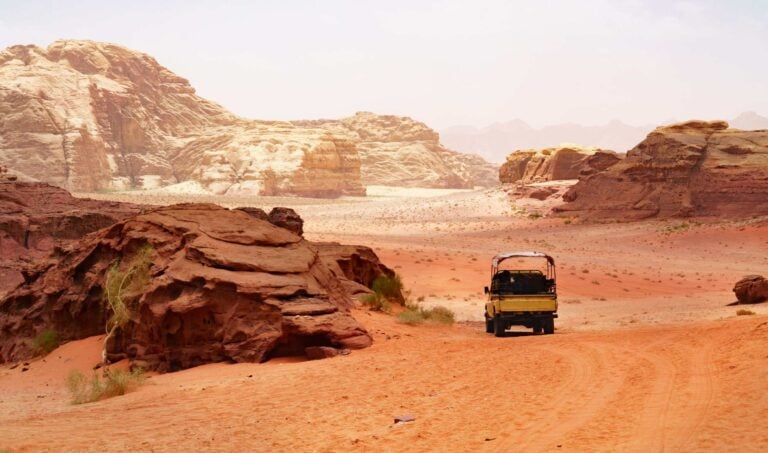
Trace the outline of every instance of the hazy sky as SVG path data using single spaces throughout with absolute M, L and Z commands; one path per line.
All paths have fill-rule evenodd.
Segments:
M 599 124 L 616 118 L 635 125 L 690 118 L 730 118 L 747 109 L 768 115 L 768 1 L 622 1 L 618 0 L 526 1 L 417 1 L 413 0 L 347 1 L 75 1 L 0 0 L 0 47 L 21 43 L 45 46 L 60 37 L 114 42 L 153 55 L 161 64 L 189 79 L 201 94 L 246 117 L 265 119 L 329 118 L 349 115 L 359 110 L 408 115 L 439 128 L 457 124 L 483 125 L 518 118 L 538 126 L 560 122 Z

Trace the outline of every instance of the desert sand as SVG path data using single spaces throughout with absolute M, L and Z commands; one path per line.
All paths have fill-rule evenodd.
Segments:
M 96 198 L 161 205 L 181 201 L 215 201 L 225 206 L 291 206 L 303 216 L 308 240 L 368 244 L 402 276 L 412 299 L 453 308 L 461 322 L 453 326 L 402 326 L 391 316 L 359 309 L 353 314 L 374 337 L 373 347 L 321 362 L 282 358 L 261 364 L 215 364 L 151 377 L 147 384 L 124 396 L 78 406 L 70 405 L 63 379 L 72 368 L 88 372 L 99 359 L 99 337 L 69 343 L 26 366 L 0 368 L 0 447 L 13 451 L 108 450 L 176 451 L 186 449 L 277 451 L 764 451 L 768 446 L 768 429 L 761 425 L 768 415 L 768 398 L 764 393 L 768 369 L 768 305 L 746 306 L 756 315 L 736 316 L 732 286 L 742 275 L 764 272 L 768 265 L 768 218 L 738 220 L 696 219 L 629 223 L 583 223 L 568 218 L 538 217 L 550 210 L 552 201 L 525 200 L 511 203 L 502 189 L 445 191 L 372 187 L 367 198 L 345 197 L 335 200 L 263 197 L 214 197 L 202 194 L 135 192 L 87 195 Z M 491 256 L 502 250 L 536 250 L 550 253 L 557 259 L 560 308 L 556 335 L 546 336 L 515 329 L 504 339 L 485 334 L 482 325 L 483 286 L 487 284 Z M 395 416 L 414 415 L 414 422 L 394 425 Z

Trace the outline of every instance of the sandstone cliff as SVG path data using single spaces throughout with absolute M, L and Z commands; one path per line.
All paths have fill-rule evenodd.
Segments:
M 440 145 L 435 132 L 410 119 L 371 115 L 330 122 L 284 122 L 244 120 L 235 116 L 219 105 L 197 96 L 188 81 L 170 72 L 150 56 L 112 44 L 69 40 L 55 42 L 45 49 L 34 46 L 11 46 L 0 53 L 0 161 L 18 173 L 74 191 L 139 189 L 156 188 L 193 179 L 214 193 L 290 194 L 328 197 L 365 194 L 363 184 L 416 185 L 434 187 L 465 187 L 488 183 L 491 166 L 479 158 L 449 151 Z
M 496 177 L 497 167 L 489 163 L 477 155 L 459 153 L 448 149 L 440 143 L 439 134 L 424 124 L 408 117 L 401 117 L 389 115 L 378 115 L 368 112 L 358 112 L 353 116 L 339 120 L 323 120 L 294 122 L 294 124 L 320 127 L 335 135 L 342 136 L 355 143 L 360 154 L 362 180 L 369 185 L 383 185 L 413 187 L 459 188 L 472 188 L 476 186 L 490 187 L 497 184 Z
M 632 220 L 652 217 L 715 216 L 738 217 L 768 214 L 768 130 L 748 131 L 729 129 L 726 122 L 691 121 L 657 128 L 643 141 L 627 153 L 627 157 L 606 170 L 583 179 L 564 196 L 566 203 L 555 210 L 563 213 L 598 219 Z
M 606 169 L 621 159 L 615 152 L 589 148 L 585 148 L 571 145 L 537 150 L 517 151 L 509 155 L 499 170 L 499 179 L 501 183 L 533 182 L 576 179 Z

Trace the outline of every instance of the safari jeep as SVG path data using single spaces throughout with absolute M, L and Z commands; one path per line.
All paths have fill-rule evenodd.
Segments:
M 493 333 L 498 337 L 503 336 L 506 330 L 514 325 L 521 325 L 533 329 L 534 333 L 554 334 L 554 320 L 557 316 L 557 303 L 555 263 L 552 257 L 540 252 L 508 252 L 496 255 L 492 261 L 490 289 L 487 285 L 484 289 L 489 298 L 485 306 L 486 333 Z

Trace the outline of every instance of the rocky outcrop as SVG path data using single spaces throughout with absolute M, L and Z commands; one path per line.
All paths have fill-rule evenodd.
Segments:
M 150 56 L 112 44 L 67 40 L 55 42 L 45 49 L 35 46 L 11 46 L 0 53 L 0 159 L 15 172 L 74 191 L 85 192 L 103 190 L 152 189 L 189 181 L 199 181 L 205 189 L 217 194 L 228 193 L 330 197 L 365 194 L 364 183 L 435 187 L 467 187 L 492 184 L 495 167 L 476 156 L 469 156 L 444 149 L 434 131 L 408 118 L 362 114 L 336 121 L 255 121 L 238 118 L 219 105 L 199 97 L 188 81 L 172 73 Z
M 386 277 L 391 278 L 395 277 L 395 272 L 381 262 L 379 258 L 370 247 L 359 245 L 344 245 L 333 242 L 312 243 L 318 250 L 321 259 L 336 277 L 340 279 L 347 292 L 352 295 L 369 294 L 375 280 L 380 277 Z M 404 295 L 400 292 L 394 298 L 396 302 L 404 303 Z
M 558 180 L 569 180 L 592 174 L 610 167 L 621 159 L 615 152 L 569 145 L 559 147 L 536 150 L 517 151 L 509 155 L 499 170 L 499 179 L 501 183 L 525 183 Z
M 0 156 L 7 166 L 30 177 L 76 191 L 93 191 L 105 189 L 149 189 L 196 179 L 214 193 L 241 192 L 263 194 L 292 194 L 308 196 L 364 195 L 359 173 L 360 161 L 354 143 L 330 135 L 322 129 L 302 128 L 286 123 L 249 121 L 238 118 L 216 104 L 197 96 L 188 81 L 170 72 L 151 57 L 116 45 L 86 41 L 57 41 L 45 49 L 34 46 L 14 46 L 0 52 Z
M 43 259 L 56 247 L 60 247 L 80 239 L 87 234 L 106 227 L 139 213 L 142 207 L 125 203 L 110 202 L 76 198 L 70 195 L 66 190 L 43 183 L 31 183 L 0 180 L 0 296 L 23 281 L 22 274 L 34 261 Z
M 381 185 L 415 187 L 458 188 L 472 188 L 476 186 L 488 187 L 497 185 L 496 177 L 497 167 L 489 163 L 477 155 L 460 153 L 448 149 L 440 143 L 439 134 L 424 124 L 407 117 L 387 115 L 378 115 L 368 112 L 358 112 L 353 116 L 339 120 L 323 120 L 294 122 L 293 124 L 311 127 L 320 127 L 335 135 L 345 137 L 356 144 L 361 160 L 361 175 L 365 185 Z
M 764 302 L 768 300 L 768 280 L 762 276 L 756 275 L 751 275 L 743 278 L 736 283 L 733 289 L 739 303 L 744 304 L 751 304 Z
M 557 208 L 558 212 L 595 219 L 634 220 L 654 217 L 660 218 L 695 216 L 749 217 L 768 213 L 768 130 L 746 131 L 729 128 L 726 122 L 692 121 L 658 128 L 642 142 L 627 153 L 627 157 L 606 170 L 584 178 L 565 195 L 564 199 L 567 203 Z
M 303 220 L 296 211 L 290 208 L 282 207 L 274 207 L 268 215 L 268 221 L 274 225 L 284 228 L 303 238 Z
M 48 263 L 25 275 L 26 283 L 13 291 L 0 304 L 0 361 L 17 361 L 31 356 L 30 341 L 44 329 L 55 329 L 62 340 L 72 340 L 102 333 L 108 314 L 103 303 L 107 274 L 114 265 L 119 272 L 125 272 L 138 255 L 146 251 L 147 279 L 135 292 L 124 294 L 124 301 L 130 309 L 130 319 L 107 344 L 108 357 L 113 360 L 127 358 L 140 361 L 156 371 L 174 370 L 216 361 L 257 362 L 279 355 L 302 355 L 308 347 L 364 348 L 371 344 L 371 338 L 349 313 L 352 302 L 339 280 L 320 257 L 317 248 L 294 233 L 256 218 L 241 210 L 229 210 L 213 205 L 188 204 L 159 208 L 116 224 L 65 248 L 57 261 Z

